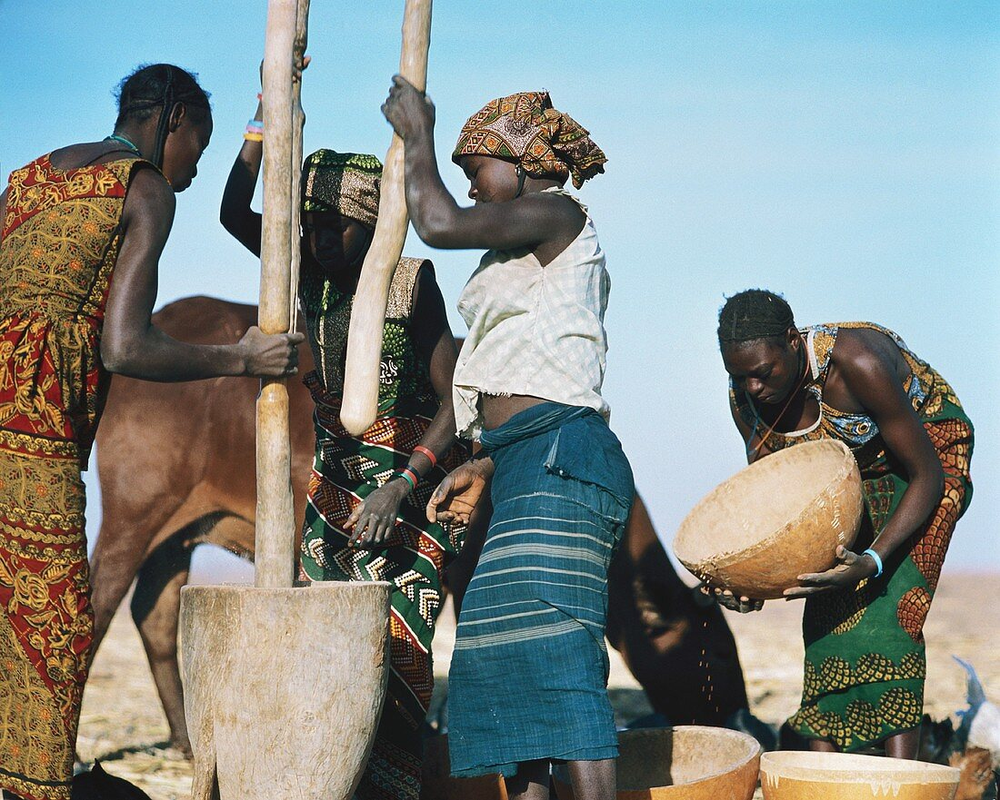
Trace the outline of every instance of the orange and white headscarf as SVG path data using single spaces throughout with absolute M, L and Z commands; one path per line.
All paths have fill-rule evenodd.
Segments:
M 567 115 L 553 108 L 548 92 L 523 92 L 493 100 L 467 120 L 462 129 L 452 157 L 456 164 L 462 156 L 480 155 L 498 158 L 519 163 L 527 174 L 538 177 L 556 174 L 562 178 L 572 177 L 573 185 L 579 189 L 587 179 L 604 172 L 605 155 L 591 139 L 588 131 Z

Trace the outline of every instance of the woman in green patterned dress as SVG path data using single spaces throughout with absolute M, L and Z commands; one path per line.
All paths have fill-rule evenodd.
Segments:
M 440 604 L 443 571 L 459 553 L 465 528 L 429 523 L 423 511 L 431 494 L 448 471 L 464 461 L 467 451 L 456 443 L 451 387 L 457 352 L 431 262 L 403 257 L 392 280 L 383 337 L 377 421 L 365 433 L 354 438 L 339 422 L 348 327 L 355 288 L 376 224 L 382 167 L 377 157 L 321 150 L 309 156 L 304 167 L 302 206 L 302 254 L 299 296 L 303 306 L 317 370 L 304 377 L 315 402 L 316 457 L 310 481 L 301 552 L 301 577 L 308 580 L 384 580 L 393 584 L 390 621 L 391 665 L 387 694 L 372 754 L 355 796 L 361 800 L 419 800 L 422 757 L 421 726 L 425 718 L 433 685 L 431 642 Z M 222 203 L 222 222 L 255 255 L 260 252 L 261 216 L 249 209 L 262 158 L 262 142 L 251 131 L 233 167 Z
M 724 362 L 731 379 L 730 397 L 734 419 L 746 443 L 748 461 L 805 441 L 832 437 L 849 445 L 860 467 L 867 510 L 853 552 L 838 547 L 836 566 L 826 572 L 799 576 L 799 586 L 785 590 L 786 598 L 806 597 L 803 626 L 806 649 L 802 704 L 788 723 L 817 750 L 857 751 L 881 743 L 890 757 L 916 758 L 926 667 L 923 627 L 955 524 L 967 507 L 973 493 L 969 473 L 974 429 L 950 385 L 891 331 L 870 323 L 845 323 L 796 328 L 790 307 L 778 294 L 753 289 L 731 297 L 721 311 L 718 334 Z M 725 605 L 743 611 L 760 608 L 761 602 L 716 592 Z

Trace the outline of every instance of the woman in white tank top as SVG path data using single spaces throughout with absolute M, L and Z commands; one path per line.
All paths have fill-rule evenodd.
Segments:
M 616 732 L 606 691 L 607 657 L 604 647 L 607 568 L 627 520 L 634 490 L 631 471 L 618 441 L 607 425 L 609 408 L 601 396 L 607 345 L 603 322 L 610 284 L 596 231 L 585 206 L 562 188 L 570 176 L 576 187 L 603 170 L 604 155 L 575 120 L 553 109 L 547 93 L 521 93 L 492 101 L 464 125 L 453 158 L 469 178 L 472 207 L 460 207 L 441 182 L 433 147 L 434 105 L 399 76 L 382 110 L 404 142 L 408 213 L 420 238 L 432 247 L 488 249 L 464 290 L 458 306 L 470 329 L 454 375 L 456 422 L 460 435 L 481 441 L 481 454 L 446 477 L 430 500 L 428 515 L 431 520 L 465 522 L 490 481 L 494 512 L 484 548 L 463 604 L 449 680 L 449 740 L 452 774 L 463 777 L 502 772 L 511 799 L 548 798 L 550 763 L 566 761 L 577 799 L 610 800 L 615 797 Z

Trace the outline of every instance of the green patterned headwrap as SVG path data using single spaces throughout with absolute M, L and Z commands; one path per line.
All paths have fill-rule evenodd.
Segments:
M 335 211 L 374 230 L 377 218 L 383 165 L 375 155 L 342 153 L 322 148 L 308 156 L 303 167 L 302 208 L 303 212 L 324 212 Z

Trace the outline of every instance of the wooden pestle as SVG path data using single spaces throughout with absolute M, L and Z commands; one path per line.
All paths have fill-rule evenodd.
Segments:
M 293 120 L 297 117 L 293 103 L 293 61 L 296 42 L 305 43 L 303 14 L 301 35 L 297 36 L 300 17 L 297 0 L 269 0 L 263 73 L 264 169 L 264 190 L 259 313 L 259 325 L 263 332 L 271 334 L 288 332 L 290 324 L 292 258 L 297 249 L 298 230 L 293 230 L 293 209 L 299 201 L 292 196 L 298 185 L 299 164 L 293 164 Z M 257 403 L 257 441 L 256 445 L 257 493 L 255 558 L 255 586 L 267 588 L 292 587 L 294 577 L 294 512 L 290 478 L 290 452 L 287 387 L 285 378 L 263 379 Z
M 360 435 L 372 425 L 377 415 L 379 375 L 384 321 L 389 288 L 403 249 L 408 226 L 404 181 L 404 142 L 395 132 L 384 163 L 378 217 L 372 243 L 365 258 L 354 299 L 348 338 L 341 422 L 352 435 Z M 432 0 L 406 0 L 402 33 L 403 37 L 399 73 L 420 91 L 425 91 L 431 20 Z

